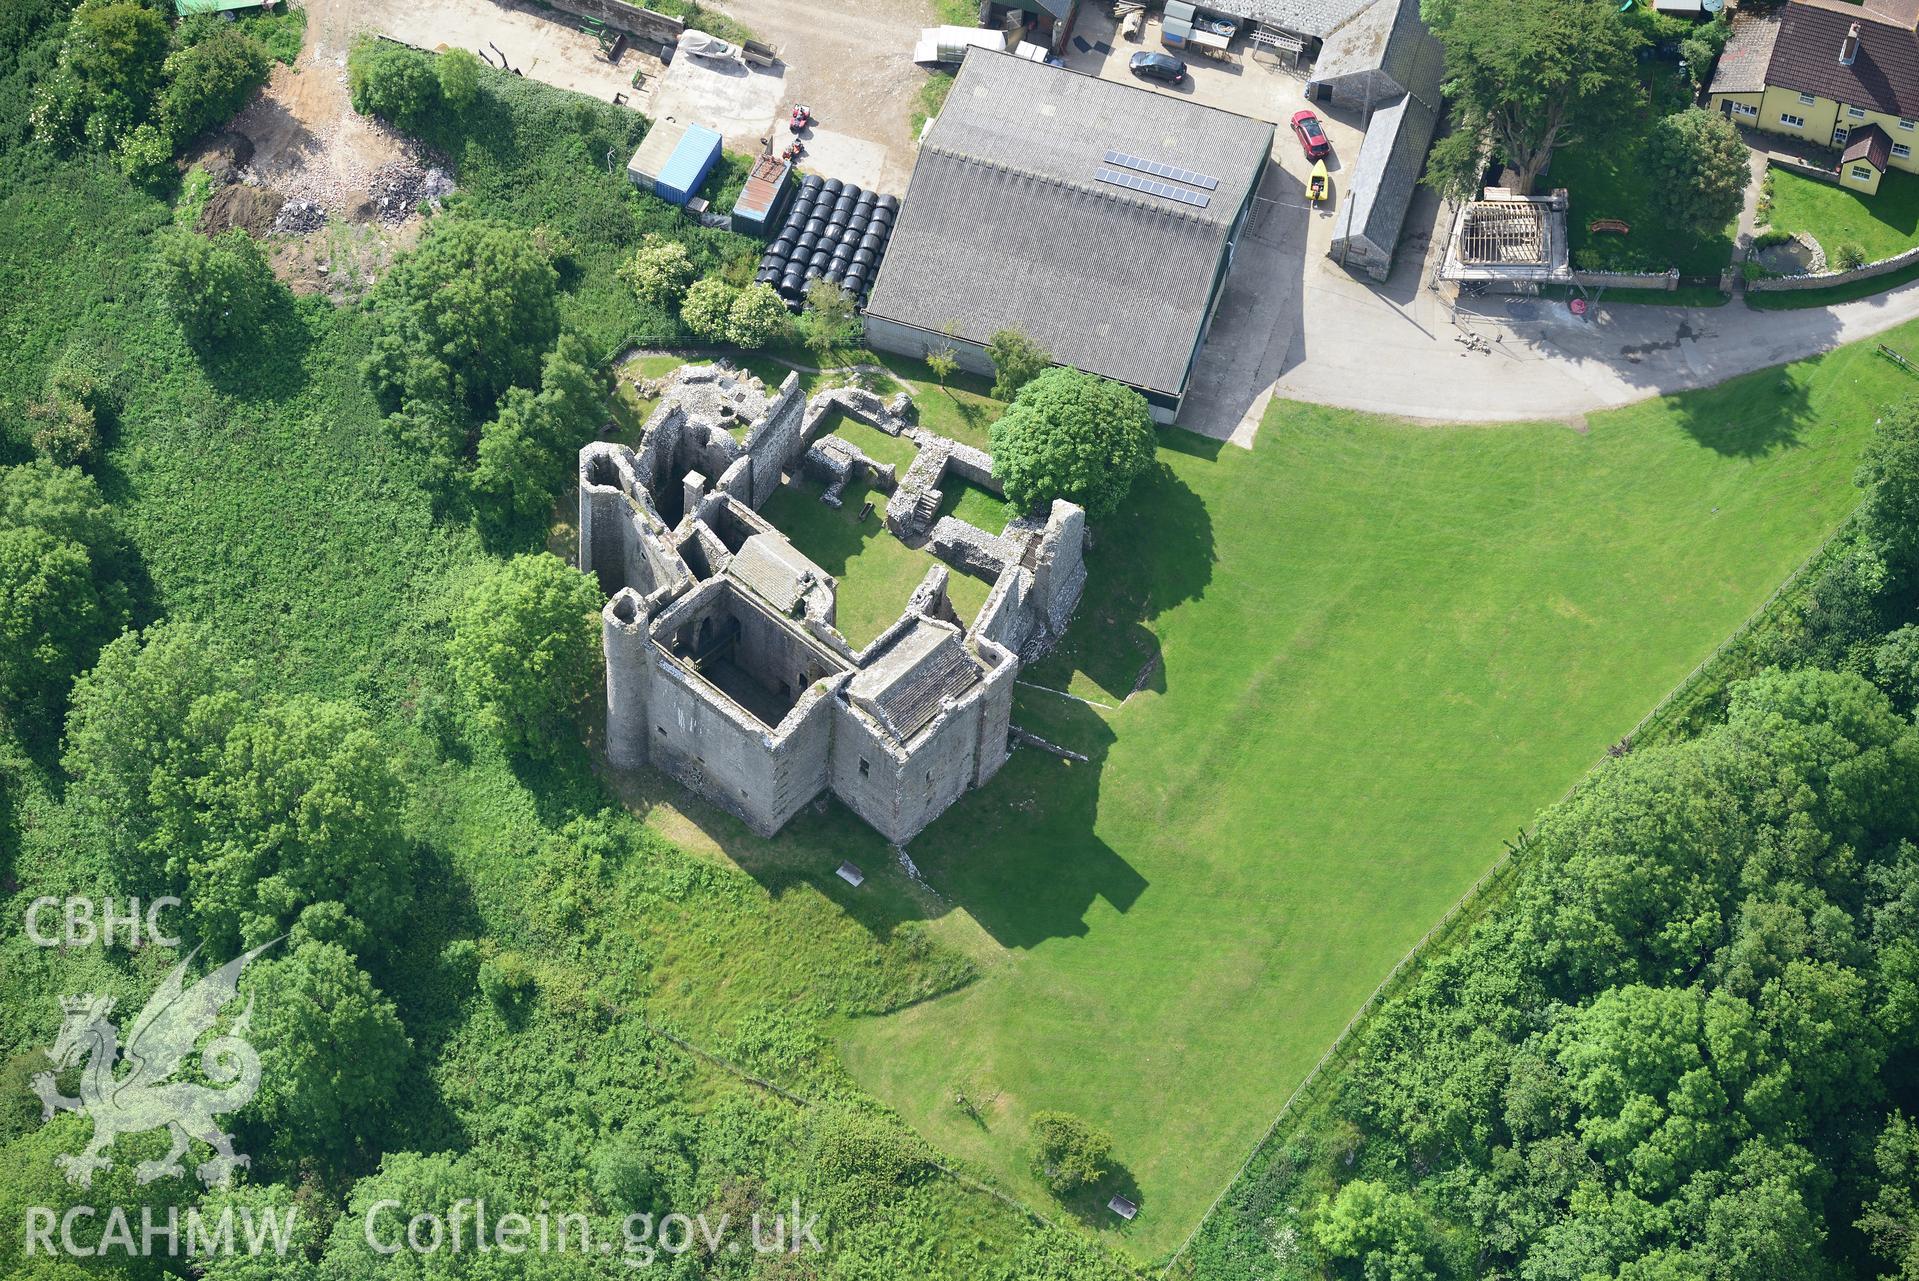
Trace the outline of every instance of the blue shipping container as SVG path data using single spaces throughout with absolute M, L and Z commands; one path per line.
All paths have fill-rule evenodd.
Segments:
M 673 204 L 683 207 L 700 188 L 719 159 L 722 143 L 721 134 L 704 126 L 690 123 L 654 182 L 655 194 Z

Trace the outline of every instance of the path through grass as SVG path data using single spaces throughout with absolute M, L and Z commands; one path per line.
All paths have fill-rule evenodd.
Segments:
M 914 862 L 953 906 L 936 931 L 973 954 L 985 977 L 966 991 L 844 1029 L 843 1050 L 855 1075 L 943 1147 L 1047 1205 L 1022 1156 L 1035 1110 L 1067 1108 L 1109 1129 L 1142 1215 L 1130 1226 L 1095 1208 L 1089 1221 L 1141 1257 L 1164 1257 L 1194 1225 L 1298 1081 L 1381 977 L 1539 809 L 1557 797 L 1760 601 L 1854 505 L 1850 474 L 1878 406 L 1912 384 L 1864 345 L 1714 389 L 1592 416 L 1585 432 L 1554 424 L 1440 429 L 1288 403 L 1275 404 L 1251 453 L 1178 433 L 1165 436 L 1164 473 L 1099 530 L 1086 596 L 1067 646 L 1027 677 L 1115 707 L 1113 711 L 1022 689 L 1017 722 L 1092 759 L 1081 765 L 1022 750 L 988 789 L 970 794 L 911 846 Z M 953 1104 L 956 1088 L 982 1106 L 977 1123 Z

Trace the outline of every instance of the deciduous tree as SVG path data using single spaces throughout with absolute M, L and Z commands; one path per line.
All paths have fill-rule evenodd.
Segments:
M 658 234 L 649 234 L 619 270 L 620 278 L 630 285 L 643 303 L 668 309 L 678 300 L 695 277 L 696 269 L 684 244 Z
M 1080 504 L 1092 519 L 1103 518 L 1116 510 L 1138 476 L 1152 464 L 1156 442 L 1147 403 L 1138 393 L 1119 384 L 1063 366 L 1039 374 L 1020 391 L 1004 416 L 989 428 L 994 475 L 1004 484 L 1007 500 L 1030 512 L 1061 498 Z
M 681 305 L 681 316 L 688 330 L 696 337 L 708 342 L 717 342 L 726 337 L 731 311 L 738 297 L 738 291 L 719 277 L 709 276 L 696 281 L 686 292 Z
M 1655 122 L 1648 139 L 1644 158 L 1656 180 L 1653 189 L 1660 209 L 1673 224 L 1704 234 L 1719 231 L 1738 214 L 1750 176 L 1748 149 L 1729 119 L 1719 113 L 1691 107 Z
M 991 394 L 997 399 L 1009 402 L 1026 385 L 1052 364 L 1052 357 L 1036 342 L 1020 331 L 1013 329 L 1002 329 L 992 334 L 987 347 L 987 354 L 997 372 Z
M 599 685 L 602 664 L 599 613 L 602 601 L 596 582 L 549 554 L 542 553 L 486 565 L 474 572 L 454 613 L 447 653 L 451 678 L 470 701 L 481 723 L 513 750 L 535 756 L 552 755 L 576 736 L 569 720 Z
M 184 230 L 173 233 L 163 241 L 158 268 L 160 293 L 192 342 L 204 349 L 223 344 L 243 343 L 257 336 L 272 307 L 287 300 L 286 288 L 274 276 L 264 254 L 248 232 L 235 227 L 211 239 Z
M 371 301 L 377 328 L 367 372 L 389 409 L 423 413 L 444 405 L 458 421 L 484 422 L 509 386 L 533 386 L 544 356 L 558 334 L 557 275 L 529 233 L 500 223 L 456 217 L 434 220 L 418 249 L 400 259 L 374 289 Z
M 1105 1132 L 1075 1114 L 1058 1111 L 1041 1111 L 1034 1115 L 1032 1123 L 1033 1142 L 1032 1161 L 1035 1172 L 1058 1195 L 1067 1196 L 1095 1186 L 1107 1175 L 1112 1159 L 1112 1140 Z
M 369 1150 L 383 1133 L 412 1050 L 394 1007 L 348 953 L 336 944 L 309 941 L 278 957 L 271 953 L 250 965 L 242 976 L 242 997 L 253 1000 L 253 1043 L 261 1058 L 261 1085 L 250 1111 L 256 1128 L 284 1161 L 318 1158 L 338 1166 Z

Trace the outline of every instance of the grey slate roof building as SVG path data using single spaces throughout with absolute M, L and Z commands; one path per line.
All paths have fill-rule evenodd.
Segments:
M 867 338 L 874 346 L 915 356 L 950 338 L 966 367 L 990 373 L 983 347 L 999 329 L 1018 329 L 1043 346 L 1057 361 L 1140 389 L 1163 422 L 1176 414 L 1272 145 L 1273 124 L 1011 56 L 975 50 L 964 62 L 942 112 L 924 142 L 866 309 Z
M 1422 20 L 1417 0 L 1373 0 L 1326 36 L 1313 68 L 1311 84 L 1324 86 L 1334 104 L 1361 110 L 1378 106 L 1402 94 L 1411 94 L 1432 109 L 1439 108 L 1444 58 L 1443 49 Z
M 1347 189 L 1328 256 L 1379 281 L 1387 280 L 1404 222 L 1424 170 L 1424 161 L 1437 125 L 1437 110 L 1407 93 L 1374 113 L 1358 156 L 1346 179 Z

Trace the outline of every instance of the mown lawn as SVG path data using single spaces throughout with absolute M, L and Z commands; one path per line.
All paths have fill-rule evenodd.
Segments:
M 897 474 L 903 475 L 912 464 L 918 452 L 917 446 L 909 439 L 891 435 L 859 420 L 836 412 L 826 426 L 826 431 L 839 436 L 859 449 L 875 462 L 894 466 Z
M 835 625 L 855 649 L 863 648 L 900 617 L 911 593 L 938 560 L 929 553 L 907 547 L 885 528 L 882 512 L 888 495 L 861 483 L 848 484 L 838 510 L 819 502 L 820 485 L 803 481 L 782 486 L 763 507 L 762 514 L 782 531 L 804 555 L 839 580 Z M 990 592 L 990 584 L 955 571 L 949 575 L 949 597 L 962 618 L 970 621 Z M 876 509 L 862 521 L 858 519 L 861 508 L 870 500 Z
M 1868 196 L 1779 169 L 1773 173 L 1773 203 L 1770 227 L 1787 232 L 1807 232 L 1817 239 L 1831 261 L 1843 244 L 1856 244 L 1869 262 L 1889 257 L 1919 244 L 1919 176 L 1895 170 L 1885 174 L 1878 193 Z
M 1002 533 L 1011 515 L 1011 510 L 1005 500 L 983 488 L 949 474 L 942 482 L 942 496 L 938 511 L 939 516 L 954 516 L 994 535 Z
M 1023 1157 L 1034 1111 L 1067 1108 L 1109 1129 L 1141 1217 L 1128 1226 L 1091 1204 L 1078 1207 L 1104 1235 L 1146 1258 L 1164 1258 L 1196 1223 L 1288 1095 L 1378 981 L 1539 809 L 1557 797 L 1752 609 L 1841 520 L 1856 498 L 1849 478 L 1877 407 L 1912 384 L 1863 345 L 1715 389 L 1591 416 L 1586 431 L 1555 424 L 1434 428 L 1284 402 L 1274 405 L 1251 452 L 1175 433 L 1164 436 L 1163 472 L 1099 530 L 1085 599 L 1066 647 L 1025 678 L 1078 693 L 1102 707 L 1022 688 L 1016 722 L 1091 759 L 1083 765 L 1025 750 L 912 844 L 914 862 L 952 906 L 936 932 L 972 954 L 984 978 L 957 994 L 845 1027 L 841 1046 L 855 1075 L 937 1143 L 1046 1205 Z M 958 1089 L 981 1110 L 978 1122 L 953 1103 Z
M 1675 266 L 1686 276 L 1714 276 L 1731 261 L 1737 218 L 1715 233 L 1703 236 L 1689 228 L 1671 224 L 1655 206 L 1655 180 L 1644 161 L 1648 133 L 1658 118 L 1689 106 L 1691 94 L 1674 62 L 1654 59 L 1641 64 L 1648 104 L 1623 124 L 1557 150 L 1536 188 L 1541 193 L 1563 186 L 1569 193 L 1568 235 L 1574 267 L 1593 270 L 1662 271 Z M 1589 225 L 1599 219 L 1620 219 L 1630 224 L 1630 233 L 1592 232 Z

